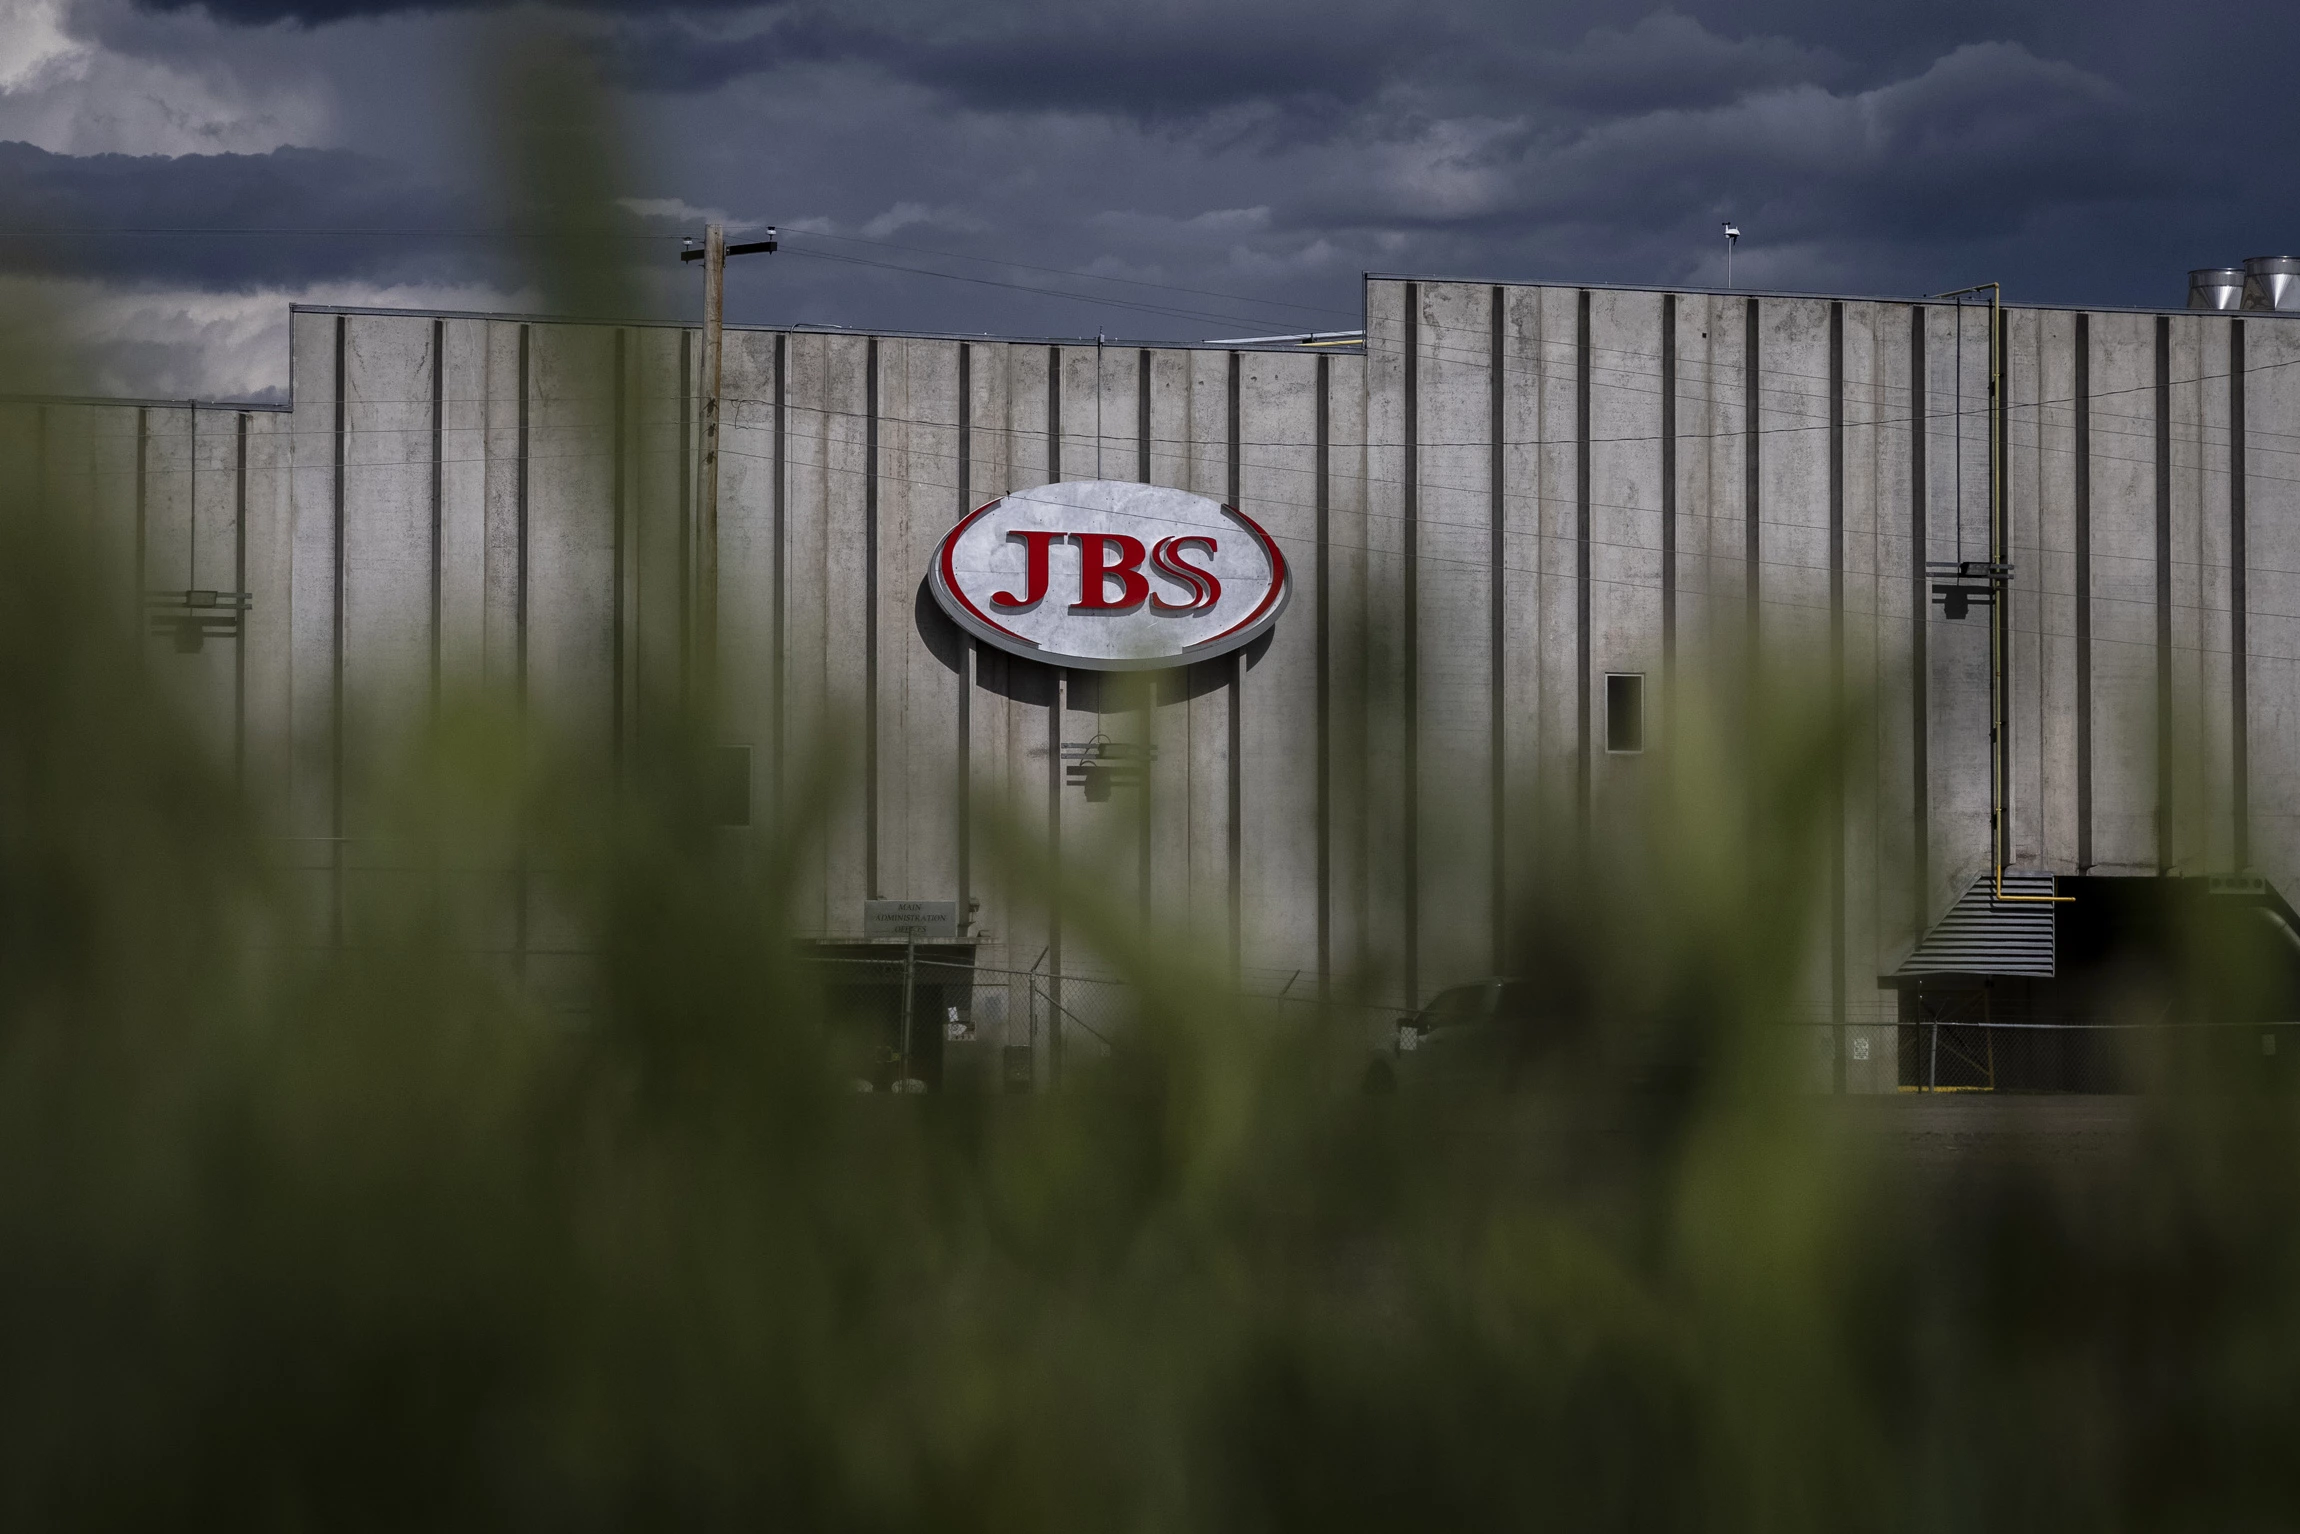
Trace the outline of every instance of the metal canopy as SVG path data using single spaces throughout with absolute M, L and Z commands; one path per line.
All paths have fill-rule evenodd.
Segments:
M 2011 899 L 1998 899 L 1991 874 L 1981 873 L 1941 920 L 1927 933 L 1890 979 L 1943 975 L 2017 976 L 2052 978 L 2056 972 L 2056 905 L 2046 901 L 2054 893 L 2055 877 L 2049 873 L 2005 871 L 2002 875 L 2003 892 Z

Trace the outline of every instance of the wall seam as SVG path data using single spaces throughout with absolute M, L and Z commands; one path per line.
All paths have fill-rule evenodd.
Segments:
M 974 923 L 972 899 L 972 696 L 977 682 L 978 641 L 960 629 L 955 789 L 957 888 L 958 917 L 962 934 L 971 931 Z M 957 348 L 957 456 L 955 521 L 963 520 L 971 510 L 972 468 L 972 342 L 959 342 Z
M 1927 460 L 1930 433 L 1926 350 L 1927 310 L 1920 304 L 1911 306 L 1910 393 L 1911 474 L 1910 607 L 1912 878 L 1912 942 L 1921 940 L 1930 925 L 1929 636 L 1930 595 L 1927 567 L 1929 553 Z
M 335 327 L 332 456 L 332 573 L 330 750 L 331 945 L 340 949 L 344 940 L 345 725 L 346 555 L 347 316 L 338 315 Z M 196 463 L 196 425 L 193 449 Z
M 2087 873 L 2094 863 L 2092 634 L 2090 337 L 2089 314 L 2079 314 L 2075 320 L 2074 397 L 2074 490 L 2076 697 L 2078 873 Z
M 627 624 L 628 420 L 627 387 L 629 330 L 618 326 L 614 337 L 612 396 L 611 588 L 610 635 L 612 692 L 610 725 L 612 766 L 619 783 L 626 753 Z M 439 520 L 437 483 L 439 375 L 435 370 L 434 572 L 433 681 L 435 712 L 437 707 L 439 638 Z
M 879 673 L 879 494 L 880 360 L 879 339 L 872 335 L 865 343 L 864 583 L 864 782 L 866 887 L 869 898 L 882 898 L 880 846 Z
M 1404 1005 L 1410 1010 L 1419 1007 L 1419 736 L 1418 533 L 1420 284 L 1404 283 L 1404 381 L 1403 422 L 1404 460 L 1401 486 L 1403 555 L 1402 674 L 1403 752 L 1402 896 Z
M 2009 864 L 2019 854 L 2014 807 L 2018 784 L 2014 746 L 2016 656 L 2013 596 L 2007 587 L 2002 610 L 1992 604 L 1989 617 L 2001 651 L 1996 684 L 2000 738 L 1993 742 L 2002 790 L 1999 811 L 2004 825 L 1991 827 L 1993 849 Z M 1989 557 L 2010 562 L 2015 546 L 2010 466 L 2011 320 L 2000 308 L 1996 317 L 1990 342 L 1995 376 L 1989 408 L 1993 427 L 1990 472 L 1992 493 L 1997 511 L 1996 544 Z
M 687 701 L 692 657 L 692 519 L 697 445 L 693 428 L 693 331 L 681 329 L 679 351 L 678 440 L 678 501 L 675 530 L 677 549 L 677 603 L 676 618 L 678 677 L 677 692 L 682 705 Z
M 236 429 L 234 545 L 234 587 L 238 606 L 235 617 L 234 638 L 234 730 L 233 763 L 235 788 L 244 788 L 246 751 L 246 656 L 250 608 L 247 577 L 246 536 L 249 412 L 238 413 Z M 144 599 L 140 588 L 137 595 L 139 603 Z
M 2229 351 L 2231 677 L 2232 867 L 2240 871 L 2250 867 L 2248 671 L 2248 492 L 2245 321 L 2230 320 Z
M 518 716 L 524 740 L 529 698 L 529 678 L 531 378 L 531 326 L 522 323 L 518 328 L 516 476 L 515 684 Z M 517 846 L 514 875 L 514 957 L 516 970 L 523 982 L 526 976 L 530 924 L 527 845 L 523 834 Z
M 1507 508 L 1506 377 L 1506 290 L 1497 284 L 1490 289 L 1489 386 L 1489 493 L 1488 602 L 1489 818 L 1488 875 L 1490 969 L 1497 975 L 1505 969 L 1507 926 L 1507 844 L 1506 569 Z
M 1837 736 L 1831 775 L 1830 894 L 1832 1090 L 1842 1095 L 1846 1087 L 1846 1038 L 1847 961 L 1846 792 L 1847 751 L 1845 673 L 1845 378 L 1843 303 L 1832 302 L 1829 315 L 1828 526 L 1830 654 L 1830 723 Z
M 1315 706 L 1316 747 L 1314 805 L 1316 832 L 1316 922 L 1319 1001 L 1331 999 L 1332 946 L 1331 941 L 1332 869 L 1331 778 L 1330 469 L 1331 447 L 1330 408 L 1330 357 L 1321 353 L 1315 361 L 1315 635 Z
M 149 432 L 147 407 L 138 406 L 136 413 L 136 443 L 133 565 L 136 585 L 133 619 L 140 643 L 145 632 L 149 581 L 147 570 L 148 527 L 147 490 Z
M 429 662 L 430 710 L 435 721 L 439 712 L 442 675 L 443 535 L 444 428 L 444 356 L 445 320 L 435 319 L 432 326 L 429 504 L 430 561 L 429 578 Z M 618 630 L 617 707 L 617 745 L 620 750 L 620 635 Z M 616 490 L 618 519 L 620 515 L 621 484 L 619 476 Z M 620 576 L 620 524 L 618 520 L 617 571 Z M 622 331 L 618 331 L 618 361 L 621 355 Z M 620 412 L 621 400 L 618 378 L 617 408 Z M 618 433 L 618 471 L 620 467 L 620 437 Z
M 772 573 L 772 635 L 770 661 L 770 785 L 770 815 L 778 821 L 787 796 L 788 670 L 788 488 L 787 428 L 788 424 L 788 335 L 777 333 L 773 351 L 773 404 L 771 457 Z
M 1592 437 L 1592 294 L 1583 288 L 1578 295 L 1575 360 L 1576 500 L 1576 678 L 1577 740 L 1575 805 L 1582 853 L 1586 857 L 1593 832 L 1593 759 L 1592 512 L 1593 490 Z
M 1137 801 L 1137 903 L 1140 916 L 1146 921 L 1152 909 L 1154 888 L 1153 801 L 1155 778 L 1156 701 L 1160 683 L 1157 673 L 1143 675 L 1140 711 L 1141 765 Z M 1146 485 L 1152 481 L 1152 411 L 1153 355 L 1151 348 L 1139 348 L 1137 372 L 1137 479 Z
M 1246 672 L 1244 650 L 1235 650 L 1228 658 L 1227 836 L 1227 863 L 1230 965 L 1233 976 L 1242 974 L 1244 913 L 1243 908 L 1243 688 Z M 1226 403 L 1228 502 L 1242 513 L 1242 354 L 1233 348 L 1228 355 Z
M 1673 717 L 1674 676 L 1676 659 L 1678 578 L 1677 479 L 1677 295 L 1664 294 L 1661 305 L 1660 392 L 1661 508 L 1662 708 L 1664 723 Z
M 1744 504 L 1745 622 L 1752 680 L 1761 661 L 1761 485 L 1760 310 L 1759 299 L 1746 299 L 1744 350 L 1745 405 Z
M 2156 689 L 2156 858 L 2159 875 L 2169 873 L 2174 862 L 2172 758 L 2172 543 L 2171 520 L 2172 478 L 2170 430 L 2170 316 L 2158 316 L 2155 328 L 2155 480 L 2156 502 L 2155 549 Z

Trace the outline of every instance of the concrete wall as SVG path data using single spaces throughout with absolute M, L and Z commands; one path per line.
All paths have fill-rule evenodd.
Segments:
M 727 742 L 748 748 L 756 822 L 795 809 L 815 768 L 856 790 L 806 826 L 800 920 L 816 936 L 858 936 L 867 896 L 976 900 L 985 964 L 1091 974 L 1097 962 L 1055 912 L 1016 897 L 987 851 L 1002 819 L 1091 855 L 1100 893 L 1180 912 L 1257 991 L 1363 984 L 1394 1004 L 1493 969 L 1517 878 L 1576 828 L 1627 816 L 1654 761 L 1604 750 L 1605 675 L 1645 676 L 1649 748 L 1667 744 L 1673 691 L 1767 655 L 1833 667 L 1873 703 L 1828 880 L 1831 936 L 1805 986 L 1810 1017 L 1863 1028 L 1892 1020 L 1876 981 L 1990 860 L 1987 626 L 1931 607 L 1920 562 L 1984 553 L 1991 463 L 2002 463 L 2013 553 L 2008 800 L 2015 862 L 2065 872 L 2256 871 L 2300 891 L 2300 376 L 2300 330 L 2276 317 L 2008 310 L 2001 410 L 1992 413 L 1986 310 L 1865 301 L 1371 279 L 1362 356 L 742 330 L 727 338 L 716 689 Z M 283 811 L 317 908 L 354 923 L 361 892 L 403 875 L 375 855 L 344 787 L 424 716 L 436 681 L 522 696 L 606 767 L 646 720 L 706 680 L 693 620 L 696 336 L 678 329 L 306 309 L 294 316 L 294 406 L 283 412 L 56 404 L 21 422 L 154 589 L 248 590 L 247 636 L 169 659 L 219 744 Z M 1146 683 L 1053 672 L 963 641 L 922 592 L 929 551 L 957 515 L 1012 488 L 1084 477 L 1143 478 L 1238 502 L 1293 558 L 1295 604 L 1265 643 Z M 580 972 L 533 876 L 492 931 L 540 983 L 579 993 Z M 1094 803 L 1066 779 L 1064 752 L 1099 737 L 1149 750 L 1143 784 Z M 1537 817 L 1497 787 L 1530 778 L 1557 816 Z

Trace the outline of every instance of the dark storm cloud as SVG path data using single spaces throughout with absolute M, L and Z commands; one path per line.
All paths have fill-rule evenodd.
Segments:
M 868 64 L 901 81 L 927 87 L 964 106 L 985 110 L 1044 109 L 1115 113 L 1165 121 L 1245 101 L 1313 110 L 1357 103 L 1465 43 L 1463 34 L 1449 17 L 1342 0 L 1170 0 L 1152 5 L 1083 0 L 1069 5 L 994 3 L 936 8 L 866 4 L 787 4 L 756 20 L 641 10 L 618 21 L 612 56 L 626 80 L 644 88 L 670 91 L 706 88 L 743 75 L 832 60 Z
M 1700 109 L 1673 108 L 1614 117 L 1558 134 L 1519 125 L 1442 156 L 1410 156 L 1392 173 L 1328 190 L 1309 217 L 1330 224 L 1354 205 L 1382 222 L 1523 224 L 1561 217 L 1632 228 L 1663 207 L 1699 207 L 1724 192 L 1774 215 L 1767 232 L 1775 239 L 1912 234 L 1956 212 L 1971 235 L 1999 232 L 2027 211 L 2107 198 L 2135 198 L 2158 188 L 2129 99 L 2109 83 L 2066 64 L 2038 59 L 2015 45 L 1985 44 L 1958 49 L 1915 78 L 1857 92 L 1835 93 L 1806 83 L 1755 92 Z
M 564 4 L 625 88 L 633 139 L 660 151 L 629 195 L 866 242 L 789 249 L 730 278 L 730 312 L 741 318 L 947 329 L 1188 336 L 1328 325 L 1355 309 L 1366 268 L 1504 278 L 1717 284 L 1723 276 L 1718 220 L 1739 220 L 1743 285 L 1906 294 L 2002 275 L 2024 299 L 2177 303 L 2184 268 L 2300 241 L 2252 163 L 2300 130 L 2300 105 L 2281 80 L 2300 44 L 2300 9 L 2246 0 L 2205 26 L 2154 0 L 1947 0 L 1869 8 L 1828 0 L 1695 0 L 1647 11 L 1593 0 L 776 0 L 759 4 Z M 208 47 L 235 59 L 292 45 L 329 58 L 348 141 L 427 164 L 406 186 L 471 185 L 467 134 L 410 135 L 394 79 L 424 78 L 413 51 L 463 59 L 481 0 L 210 0 L 78 0 L 109 11 L 122 47 Z M 1095 285 L 996 265 L 1001 258 L 1166 286 Z M 345 71 L 342 55 L 368 46 L 401 48 L 392 69 Z M 1056 286 L 1143 299 L 1135 309 L 1017 291 Z M 481 258 L 440 247 L 423 258 L 469 273 Z M 325 22 L 403 12 L 348 28 Z
M 311 26 L 397 14 L 510 10 L 525 0 L 135 0 L 140 9 L 161 13 L 202 12 L 222 23 L 257 27 L 286 21 Z M 664 10 L 703 11 L 755 8 L 761 0 L 619 0 L 553 0 L 558 8 L 602 12 L 614 11 L 659 12 Z
M 0 143 L 0 271 L 185 284 L 223 291 L 356 278 L 380 283 L 485 280 L 510 271 L 514 252 L 507 234 L 534 236 L 539 215 L 505 210 L 417 178 L 380 159 L 348 151 L 284 148 L 269 153 L 167 156 L 59 155 L 24 143 Z M 633 215 L 585 236 L 639 236 L 658 226 Z
M 1534 52 L 1508 61 L 1508 73 L 1547 102 L 1605 114 L 1709 106 L 1727 102 L 1752 91 L 1798 84 L 1833 84 L 1852 73 L 1845 59 L 1828 49 L 1807 47 L 1782 37 L 1728 38 L 1711 32 L 1686 14 L 1659 10 L 1626 29 L 1598 28 L 1570 48 Z M 1506 88 L 1509 78 L 1488 59 L 1483 73 L 1496 89 Z

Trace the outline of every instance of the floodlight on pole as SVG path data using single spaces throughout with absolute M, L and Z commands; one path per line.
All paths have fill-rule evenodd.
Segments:
M 1734 286 L 1732 274 L 1733 252 L 1741 231 L 1735 223 L 1728 221 L 1723 224 L 1723 231 L 1727 244 L 1727 285 L 1730 290 Z

